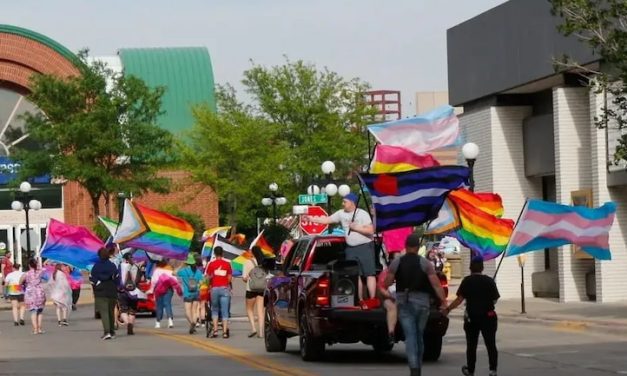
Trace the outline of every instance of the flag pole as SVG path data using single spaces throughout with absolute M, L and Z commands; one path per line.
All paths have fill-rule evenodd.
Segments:
M 502 254 L 493 277 L 494 280 L 496 280 L 497 275 L 499 271 L 504 258 L 507 250 L 507 246 L 506 249 Z M 513 236 L 514 230 L 515 230 L 522 215 L 527 205 L 528 201 L 528 199 L 527 198 L 519 214 L 513 229 L 512 234 Z

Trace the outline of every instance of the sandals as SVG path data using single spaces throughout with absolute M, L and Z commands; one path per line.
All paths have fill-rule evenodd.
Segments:
M 211 335 L 211 338 L 217 338 L 218 336 L 218 331 L 216 330 L 215 329 Z
M 248 336 L 248 338 L 252 338 L 256 336 L 257 336 L 257 332 L 255 331 L 251 332 Z
M 228 339 L 230 336 L 228 329 L 225 333 L 224 331 L 222 338 L 223 336 L 223 339 Z

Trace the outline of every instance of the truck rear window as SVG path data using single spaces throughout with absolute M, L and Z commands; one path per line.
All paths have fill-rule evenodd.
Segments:
M 338 260 L 345 260 L 345 253 L 346 243 L 342 241 L 327 241 L 321 240 L 316 242 L 315 247 L 314 255 L 312 260 L 310 270 L 325 270 L 330 262 Z

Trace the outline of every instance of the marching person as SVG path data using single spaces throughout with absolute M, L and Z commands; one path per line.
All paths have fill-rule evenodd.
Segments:
M 77 311 L 77 304 L 80 296 L 82 285 L 83 276 L 81 270 L 78 268 L 72 267 L 70 273 L 70 285 L 72 289 L 72 311 Z
M 432 263 L 418 254 L 421 238 L 418 234 L 414 233 L 407 237 L 405 243 L 406 255 L 397 258 L 390 264 L 388 273 L 384 285 L 387 289 L 396 280 L 396 290 L 398 317 L 404 332 L 407 357 L 410 369 L 411 376 L 420 376 L 424 349 L 423 336 L 429 314 L 430 306 L 431 290 L 435 291 L 441 303 L 441 309 L 446 309 L 446 297 L 437 276 Z
M 38 261 L 35 259 L 29 259 L 29 271 L 25 273 L 22 277 L 21 283 L 25 284 L 25 291 L 24 300 L 27 308 L 31 313 L 31 318 L 33 330 L 33 334 L 43 334 L 42 322 L 43 320 L 42 314 L 45 306 L 46 298 L 43 285 L 44 275 L 44 271 L 39 268 Z
M 22 282 L 22 278 L 24 274 L 21 270 L 21 266 L 18 264 L 14 264 L 14 270 L 5 276 L 3 283 L 6 288 L 12 307 L 12 311 L 14 322 L 14 326 L 24 326 L 25 324 L 24 318 L 25 314 L 24 289 Z
M 53 271 L 51 280 L 49 280 L 50 293 L 50 297 L 55 306 L 59 326 L 68 326 L 68 313 L 71 309 L 72 305 L 72 292 L 67 274 L 63 270 L 63 264 L 56 264 Z
M 223 338 L 229 338 L 230 334 L 228 328 L 231 293 L 232 268 L 230 262 L 223 259 L 223 248 L 218 246 L 213 249 L 215 259 L 207 266 L 207 274 L 210 280 L 211 288 L 211 305 L 213 328 L 212 339 L 218 336 L 218 317 L 221 312 L 223 330 Z
M 364 299 L 363 284 L 362 278 L 365 277 L 369 296 L 370 299 L 375 297 L 377 281 L 376 280 L 376 270 L 375 249 L 373 240 L 374 234 L 374 227 L 370 215 L 363 209 L 357 208 L 358 197 L 355 193 L 350 193 L 343 198 L 342 204 L 344 208 L 336 212 L 330 216 L 324 217 L 304 216 L 304 220 L 323 224 L 340 223 L 345 232 L 347 246 L 345 252 L 347 260 L 355 260 L 359 263 L 360 271 L 360 278 L 358 280 L 358 292 L 360 301 Z
M 103 247 L 98 252 L 99 259 L 92 268 L 90 275 L 90 281 L 93 287 L 95 300 L 95 306 L 101 317 L 104 333 L 101 339 L 108 340 L 115 338 L 115 329 L 116 319 L 114 313 L 117 300 L 118 288 L 120 281 L 120 277 L 118 269 L 114 263 L 109 259 L 112 253 L 111 249 Z
M 0 274 L 2 278 L 5 278 L 16 269 L 20 268 L 13 265 L 12 259 L 12 255 L 10 251 L 7 251 L 2 259 L 2 261 L 0 264 Z M 9 295 L 7 290 L 7 286 L 3 286 L 3 296 L 5 299 L 9 299 Z
M 385 282 L 386 278 L 389 273 L 389 269 L 385 268 L 378 276 L 378 291 L 383 302 L 383 305 L 386 311 L 386 319 L 388 331 L 388 340 L 393 343 L 395 340 L 395 331 L 398 320 L 398 315 L 396 303 L 396 287 L 394 283 L 388 287 L 385 286 Z M 388 255 L 391 263 L 398 256 L 399 252 L 392 252 Z
M 498 320 L 495 310 L 495 304 L 500 297 L 495 281 L 490 277 L 482 274 L 484 268 L 483 257 L 476 256 L 471 260 L 470 267 L 471 274 L 463 279 L 457 291 L 457 298 L 442 312 L 448 314 L 465 300 L 466 308 L 464 316 L 464 329 L 466 336 L 467 347 L 466 352 L 467 363 L 462 368 L 462 373 L 467 376 L 473 376 L 475 371 L 476 356 L 479 334 L 483 336 L 489 359 L 489 376 L 497 376 L 498 351 L 496 345 L 496 336 Z
M 183 293 L 183 297 L 186 317 L 190 326 L 189 330 L 189 334 L 194 334 L 196 329 L 200 290 L 200 284 L 203 278 L 204 278 L 202 270 L 202 259 L 190 252 L 186 261 L 186 266 L 178 271 L 177 276 L 182 280 Z
M 139 281 L 140 273 L 140 268 L 133 262 L 132 252 L 128 252 L 123 256 L 123 260 L 120 266 L 120 276 L 121 286 L 118 292 L 118 303 L 121 320 L 127 327 L 127 335 L 134 335 L 134 327 L 139 298 L 145 299 L 146 295 L 139 289 L 137 285 Z
M 180 285 L 174 276 L 173 271 L 167 259 L 164 259 L 158 262 L 151 277 L 151 282 L 150 293 L 154 292 L 156 303 L 156 316 L 155 328 L 157 329 L 161 328 L 161 321 L 164 315 L 164 310 L 168 317 L 168 328 L 174 328 L 172 301 L 175 289 L 178 295 L 182 295 L 182 291 Z
M 256 337 L 263 338 L 264 334 L 264 323 L 265 319 L 264 308 L 264 293 L 268 271 L 265 267 L 264 262 L 265 257 L 260 247 L 254 246 L 251 250 L 253 258 L 246 261 L 243 266 L 242 280 L 246 285 L 246 310 L 248 319 L 251 326 L 251 331 L 248 338 Z M 258 330 L 256 329 L 255 320 L 255 310 L 257 314 Z

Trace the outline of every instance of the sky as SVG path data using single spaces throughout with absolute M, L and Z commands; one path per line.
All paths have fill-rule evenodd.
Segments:
M 269 66 L 283 63 L 285 55 L 291 60 L 301 59 L 337 72 L 347 78 L 357 77 L 369 83 L 373 89 L 401 90 L 404 117 L 415 114 L 414 96 L 417 91 L 447 91 L 446 30 L 451 27 L 505 2 L 501 0 L 318 0 L 311 1 L 287 0 L 58 0 L 51 1 L 21 0 L 17 1 L 3 1 L 0 22 L 30 29 L 50 37 L 73 51 L 88 47 L 94 56 L 115 55 L 120 48 L 149 47 L 206 46 L 211 56 L 216 83 L 230 83 L 241 91 L 242 72 L 251 67 L 250 60 Z

